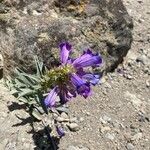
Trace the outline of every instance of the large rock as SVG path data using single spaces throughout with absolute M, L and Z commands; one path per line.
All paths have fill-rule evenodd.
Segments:
M 15 66 L 25 67 L 29 71 L 33 71 L 34 61 L 33 56 L 38 55 L 40 59 L 44 61 L 44 62 L 49 68 L 58 62 L 58 55 L 59 51 L 57 47 L 60 43 L 64 41 L 68 41 L 72 43 L 74 50 L 74 56 L 76 56 L 80 53 L 86 48 L 90 48 L 97 52 L 101 53 L 104 59 L 104 62 L 102 70 L 105 71 L 109 71 L 115 68 L 123 59 L 123 58 L 127 53 L 130 48 L 132 40 L 132 36 L 131 31 L 133 25 L 131 19 L 126 10 L 121 0 L 43 0 L 37 0 L 39 1 L 32 0 L 28 0 L 24 1 L 20 0 L 13 0 L 9 1 L 3 1 L 0 6 L 0 51 L 4 58 L 5 67 L 7 71 L 12 71 Z

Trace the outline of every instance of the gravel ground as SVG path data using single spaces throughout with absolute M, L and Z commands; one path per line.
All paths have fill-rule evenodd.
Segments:
M 93 88 L 93 96 L 86 100 L 79 97 L 75 100 L 70 102 L 69 105 L 70 110 L 69 115 L 73 123 L 68 124 L 70 130 L 66 129 L 66 136 L 60 140 L 58 146 L 60 150 L 142 150 L 150 150 L 150 135 L 149 137 L 150 129 L 150 4 L 149 0 L 123 0 L 130 15 L 133 17 L 134 27 L 133 33 L 134 39 L 132 47 L 124 61 L 113 73 L 110 73 L 103 77 L 100 84 Z M 14 107 L 10 107 L 15 100 L 12 96 L 8 96 L 8 91 L 2 87 L 0 87 L 1 94 L 0 99 L 1 103 L 0 108 L 0 149 L 9 150 L 27 150 L 40 149 L 35 146 L 32 134 L 29 134 L 31 128 L 32 120 L 20 107 L 20 110 L 13 110 Z M 27 117 L 24 124 L 19 125 L 21 117 Z M 62 117 L 66 117 L 63 113 Z
M 122 150 L 126 149 L 131 150 L 129 149 L 142 150 L 140 149 L 149 150 L 150 148 L 150 135 L 149 137 L 150 129 L 150 71 L 149 73 L 150 65 L 150 4 L 149 0 L 141 0 L 137 1 L 133 0 L 124 0 L 124 3 L 127 8 L 128 12 L 133 18 L 134 26 L 133 35 L 134 39 L 132 47 L 124 61 L 124 63 L 118 67 L 115 72 L 109 74 L 103 78 L 100 85 L 94 88 L 94 93 L 92 97 L 87 100 L 79 99 L 70 103 L 71 114 L 73 114 L 79 118 L 85 118 L 78 122 L 81 129 L 77 132 L 73 133 L 69 133 L 61 140 L 60 149 L 64 149 L 68 146 L 68 150 L 73 150 L 73 145 L 75 149 L 83 149 L 82 147 L 92 150 L 109 150 L 118 149 Z

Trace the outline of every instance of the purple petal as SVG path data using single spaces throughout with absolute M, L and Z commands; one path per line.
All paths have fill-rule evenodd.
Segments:
M 99 82 L 100 78 L 100 75 L 96 74 L 88 73 L 83 70 L 83 68 L 79 68 L 78 67 L 77 72 L 76 74 L 81 78 L 88 82 L 89 82 L 94 85 L 95 85 Z
M 79 87 L 87 83 L 79 77 L 79 76 L 75 74 L 71 74 L 71 80 L 73 84 L 77 87 Z
M 85 67 L 92 66 L 96 66 L 101 64 L 102 63 L 102 59 L 101 56 L 97 55 L 99 54 L 94 54 L 88 49 L 89 50 L 85 51 L 83 55 L 75 60 L 73 63 L 74 67 L 77 68 Z
M 64 104 L 69 101 L 72 97 L 76 97 L 76 95 L 75 90 L 70 87 L 70 89 L 67 89 L 66 87 L 62 87 L 64 88 L 61 88 L 59 95 L 61 101 L 59 101 L 63 104 Z
M 82 69 L 84 68 L 77 68 L 79 69 L 75 69 L 77 70 L 76 73 L 78 76 L 82 78 L 82 76 L 86 74 L 86 72 Z
M 77 89 L 78 94 L 82 95 L 85 99 L 86 98 L 91 95 L 91 91 L 90 86 L 89 84 L 85 84 L 81 86 Z
M 61 137 L 65 135 L 65 133 L 62 127 L 60 127 L 56 126 L 56 130 L 59 136 Z
M 66 96 L 66 92 L 62 90 L 61 90 L 59 94 L 60 100 L 61 103 L 64 104 L 68 101 L 67 97 Z
M 75 74 L 71 74 L 71 79 L 72 83 L 76 86 L 78 94 L 82 95 L 84 98 L 87 98 L 91 93 L 90 85 L 88 84 L 77 75 Z
M 60 46 L 60 56 L 61 62 L 62 64 L 66 64 L 69 57 L 69 53 L 71 52 L 71 48 L 72 46 L 68 43 L 67 42 L 65 43 L 60 44 L 59 48 Z
M 53 107 L 55 104 L 55 100 L 57 96 L 56 87 L 54 89 L 50 91 L 48 95 L 45 99 L 44 102 L 47 107 Z
M 91 83 L 91 84 L 95 85 L 99 82 L 100 78 L 100 75 L 97 75 L 88 73 L 88 74 L 83 75 L 82 78 L 86 80 L 86 81 Z

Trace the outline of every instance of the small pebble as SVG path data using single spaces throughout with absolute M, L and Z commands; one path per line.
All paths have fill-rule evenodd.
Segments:
M 70 130 L 74 132 L 79 131 L 80 128 L 78 124 L 74 123 L 70 123 L 68 126 Z
M 72 146 L 70 146 L 65 150 L 80 150 L 78 147 L 74 146 L 70 145 Z
M 28 143 L 24 143 L 23 146 L 25 149 L 29 149 L 30 148 L 30 144 Z
M 150 122 L 149 116 L 148 115 L 139 113 L 139 117 L 138 121 L 143 122 Z
M 100 130 L 101 133 L 103 133 L 111 130 L 111 128 L 107 126 L 103 127 L 101 127 Z
M 106 82 L 106 81 L 105 77 L 102 77 L 100 83 L 102 84 Z
M 113 141 L 115 137 L 115 134 L 113 134 L 107 133 L 105 136 L 106 138 Z
M 62 112 L 61 115 L 61 117 L 65 119 L 69 119 L 69 116 L 64 112 Z
M 141 132 L 136 134 L 130 139 L 133 141 L 137 141 L 141 139 L 142 137 L 143 136 Z
M 37 10 L 33 10 L 32 13 L 34 16 L 39 16 L 43 13 L 38 12 Z
M 90 112 L 86 112 L 86 115 L 89 116 L 90 116 Z
M 83 122 L 84 120 L 83 116 L 82 118 L 81 116 L 79 119 L 79 122 Z
M 70 119 L 64 118 L 63 118 L 59 116 L 56 120 L 59 122 L 68 122 L 69 120 Z
M 78 122 L 77 118 L 75 117 L 71 118 L 70 117 L 70 122 L 73 123 L 73 122 L 76 123 Z
M 125 77 L 130 80 L 133 79 L 133 76 L 132 76 L 128 74 L 125 76 Z
M 127 147 L 126 145 L 127 149 L 128 150 L 133 150 L 134 149 L 134 145 L 130 143 L 127 143 Z
M 141 55 L 143 56 L 138 57 L 136 61 L 139 62 L 140 62 L 144 65 L 148 64 L 148 59 L 145 55 Z
M 149 80 L 146 80 L 146 86 L 149 87 L 150 87 L 150 84 Z

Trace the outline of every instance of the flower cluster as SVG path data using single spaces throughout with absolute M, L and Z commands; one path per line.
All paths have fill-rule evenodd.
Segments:
M 72 50 L 72 46 L 68 43 L 64 43 L 60 44 L 60 58 L 61 64 L 59 67 L 51 69 L 48 73 L 47 82 L 47 87 L 48 85 L 52 89 L 47 96 L 44 101 L 46 106 L 51 108 L 55 106 L 56 104 L 56 99 L 58 95 L 60 99 L 60 103 L 63 104 L 70 100 L 72 98 L 77 96 L 77 93 L 85 98 L 87 98 L 90 94 L 91 96 L 91 85 L 95 85 L 98 83 L 100 76 L 96 74 L 93 74 L 88 71 L 85 71 L 85 68 L 90 67 L 95 67 L 99 66 L 102 62 L 102 60 L 101 56 L 97 54 L 93 54 L 91 50 L 89 49 L 83 52 L 83 54 L 79 57 L 75 59 L 70 58 L 70 54 Z

